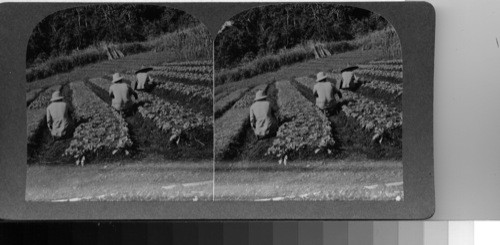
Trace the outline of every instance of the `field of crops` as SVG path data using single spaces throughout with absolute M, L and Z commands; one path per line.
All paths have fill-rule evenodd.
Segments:
M 29 91 L 27 97 L 27 119 L 28 145 L 30 157 L 29 163 L 50 163 L 51 159 L 59 158 L 58 163 L 74 163 L 81 164 L 130 159 L 140 159 L 153 157 L 181 161 L 212 160 L 213 139 L 212 86 L 212 63 L 204 60 L 187 62 L 167 63 L 155 66 L 155 70 L 151 72 L 154 88 L 150 91 L 138 92 L 135 111 L 130 115 L 120 114 L 111 107 L 111 99 L 108 94 L 112 73 L 97 77 L 82 77 L 80 81 L 69 81 L 65 84 Z M 66 100 L 73 108 L 72 113 L 75 123 L 74 131 L 69 139 L 53 142 L 45 122 L 46 108 L 49 104 L 52 92 L 59 89 L 63 91 Z M 134 79 L 134 70 L 127 70 L 125 74 L 125 82 L 129 83 Z M 58 151 L 51 151 L 54 146 L 58 147 Z
M 328 118 L 314 106 L 315 100 L 312 90 L 315 83 L 315 75 L 317 70 L 307 68 L 308 64 L 304 62 L 304 68 L 288 69 L 291 73 L 303 75 L 273 83 L 277 91 L 276 102 L 279 108 L 279 115 L 280 125 L 276 136 L 269 142 L 262 142 L 267 148 L 265 154 L 268 158 L 282 161 L 286 159 L 292 160 L 323 159 L 365 159 L 380 160 L 385 159 L 402 160 L 402 130 L 403 118 L 402 107 L 403 85 L 403 67 L 402 60 L 375 60 L 364 60 L 358 64 L 352 62 L 358 59 L 342 59 L 330 64 L 330 68 L 326 70 L 331 77 L 337 81 L 340 77 L 339 71 L 347 66 L 356 65 L 360 68 L 354 72 L 364 83 L 356 90 L 342 90 L 342 99 L 339 100 L 337 113 Z M 234 159 L 234 155 L 225 153 L 230 152 L 238 152 L 239 148 L 244 148 L 256 143 L 247 140 L 247 134 L 253 134 L 249 128 L 248 115 L 252 97 L 257 89 L 263 89 L 262 85 L 250 89 L 244 86 L 238 89 L 235 85 L 225 85 L 226 91 L 216 88 L 215 114 L 216 118 L 215 126 L 216 158 L 221 161 Z M 262 159 L 262 156 L 246 156 L 246 160 Z

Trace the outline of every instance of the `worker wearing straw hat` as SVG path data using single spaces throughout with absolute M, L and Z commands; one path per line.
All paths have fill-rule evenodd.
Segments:
M 313 89 L 313 93 L 316 98 L 316 106 L 321 110 L 328 116 L 336 106 L 335 95 L 338 94 L 340 98 L 342 96 L 340 92 L 332 83 L 327 80 L 328 77 L 325 72 L 318 72 L 316 82 Z
M 146 90 L 151 86 L 149 86 L 153 81 L 153 80 L 148 74 L 149 71 L 154 70 L 150 67 L 148 67 L 142 66 L 140 69 L 135 72 L 136 76 L 136 80 L 133 81 L 132 88 L 134 88 L 136 90 Z
M 355 90 L 359 87 L 362 83 L 358 76 L 356 76 L 355 71 L 360 67 L 356 66 L 351 66 L 341 70 L 341 74 L 342 78 L 339 83 L 338 88 L 338 89 Z
M 276 115 L 276 111 L 271 104 L 270 101 L 266 100 L 267 97 L 262 90 L 258 90 L 256 94 L 254 102 L 250 108 L 250 123 L 253 130 L 255 134 L 259 139 L 264 138 L 270 136 L 275 133 L 277 126 L 277 121 L 275 115 Z
M 132 94 L 136 99 L 138 98 L 137 93 L 133 91 L 129 85 L 123 82 L 123 77 L 118 73 L 113 74 L 112 84 L 109 90 L 109 94 L 112 99 L 112 107 L 121 112 L 126 112 L 132 107 L 133 103 L 132 98 Z
M 62 138 L 67 136 L 72 124 L 71 122 L 70 107 L 64 100 L 64 98 L 59 90 L 56 90 L 52 95 L 50 102 L 51 102 L 47 108 L 46 115 L 47 125 L 54 139 Z

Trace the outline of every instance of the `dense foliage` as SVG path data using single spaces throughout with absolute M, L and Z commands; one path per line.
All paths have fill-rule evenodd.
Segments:
M 211 66 L 186 66 L 181 65 L 177 66 L 164 66 L 155 68 L 155 70 L 159 70 L 169 72 L 178 72 L 197 73 L 202 73 L 211 74 L 213 70 L 213 67 Z
M 217 119 L 219 117 L 232 106 L 250 89 L 248 88 L 243 88 L 234 91 L 219 98 L 214 105 L 214 115 Z
M 183 83 L 173 82 L 174 81 L 155 79 L 154 81 L 158 84 L 157 88 L 160 89 L 168 90 L 177 92 L 192 98 L 197 97 L 206 98 L 204 99 L 212 100 L 212 91 L 211 87 L 191 84 L 192 85 L 187 85 Z
M 322 42 L 330 41 L 351 40 L 359 36 L 375 30 L 380 30 L 388 26 L 387 21 L 380 16 L 369 11 L 357 8 L 331 4 L 281 4 L 255 8 L 239 14 L 226 23 L 215 40 L 215 63 L 217 69 L 231 67 L 241 62 L 246 62 L 263 55 L 276 52 L 281 49 L 288 49 L 310 40 Z
M 211 60 L 195 60 L 193 61 L 189 61 L 175 62 L 171 62 L 162 64 L 162 66 L 212 66 L 213 64 Z
M 161 129 L 166 132 L 170 132 L 174 135 L 179 135 L 184 132 L 197 128 L 202 128 L 207 129 L 212 126 L 213 121 L 212 117 L 208 117 L 204 116 L 200 113 L 194 113 L 190 110 L 176 104 L 168 102 L 157 97 L 144 92 L 138 92 L 140 101 L 148 102 L 144 106 L 140 106 L 138 109 L 142 116 L 151 120 Z
M 30 103 L 28 107 L 28 110 L 37 109 L 46 109 L 49 104 L 50 104 L 50 100 L 53 92 L 60 88 L 61 87 L 56 85 L 45 90 L 39 94 L 37 98 Z
M 356 120 L 364 130 L 372 132 L 372 139 L 382 140 L 385 135 L 391 131 L 402 126 L 403 120 L 403 113 L 398 109 L 388 106 L 384 103 L 372 100 L 357 93 L 346 90 L 342 90 L 343 95 L 342 100 L 348 103 L 342 107 L 342 111 L 348 116 Z M 295 79 L 295 80 L 312 90 L 316 82 L 313 78 L 305 77 Z
M 44 61 L 49 58 L 68 54 L 72 51 L 84 49 L 90 46 L 98 46 L 101 42 L 112 43 L 119 43 L 144 41 L 159 35 L 195 25 L 200 23 L 190 15 L 175 9 L 152 5 L 126 4 L 98 4 L 68 9 L 57 12 L 43 19 L 34 29 L 28 43 L 27 54 L 27 64 Z
M 150 72 L 151 76 L 156 76 L 161 77 L 167 79 L 173 79 L 187 82 L 187 83 L 191 82 L 193 83 L 197 82 L 207 84 L 211 84 L 213 80 L 213 78 L 211 74 L 205 73 L 197 73 L 179 72 L 171 71 L 173 72 L 165 71 L 156 71 L 156 70 Z
M 359 74 L 360 76 L 371 77 L 385 77 L 395 79 L 400 79 L 400 81 L 403 77 L 403 73 L 400 69 L 399 71 L 397 70 L 390 71 L 386 70 L 370 69 L 358 69 L 357 71 L 356 69 L 356 74 Z
M 272 146 L 268 149 L 267 154 L 273 155 L 282 158 L 288 155 L 296 153 L 303 150 L 313 150 L 318 153 L 321 150 L 328 150 L 329 154 L 335 142 L 331 134 L 331 124 L 327 117 L 297 91 L 293 85 L 288 81 L 281 81 L 276 83 L 278 91 L 278 103 L 280 110 L 280 115 L 286 122 L 280 125 L 276 137 L 273 142 Z
M 212 117 L 208 117 L 204 116 L 200 113 L 195 113 L 188 109 L 174 103 L 172 103 L 145 92 L 138 92 L 138 99 L 141 106 L 139 106 L 138 110 L 144 118 L 147 118 L 153 121 L 157 126 L 159 128 L 165 132 L 177 135 L 181 134 L 183 132 L 198 128 L 210 128 L 213 122 Z M 108 80 L 100 78 L 96 78 L 88 80 L 93 84 L 103 89 L 107 90 L 111 84 Z
M 120 114 L 110 107 L 81 82 L 70 83 L 70 86 L 73 91 L 73 101 L 75 108 L 75 114 L 79 121 L 84 121 L 84 123 L 79 124 L 75 131 L 69 147 L 64 154 L 72 157 L 78 161 L 83 160 L 85 156 L 94 156 L 100 152 L 128 154 L 127 150 L 132 144 L 128 131 L 127 124 Z

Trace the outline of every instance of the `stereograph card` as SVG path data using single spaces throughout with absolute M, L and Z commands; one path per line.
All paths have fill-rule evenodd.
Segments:
M 433 129 L 433 91 L 435 12 L 430 4 L 423 2 L 213 3 L 124 3 L 103 4 L 89 3 L 5 3 L 0 5 L 1 65 L 1 134 L 0 218 L 19 220 L 115 220 L 160 219 L 164 220 L 293 219 L 426 219 L 434 214 Z

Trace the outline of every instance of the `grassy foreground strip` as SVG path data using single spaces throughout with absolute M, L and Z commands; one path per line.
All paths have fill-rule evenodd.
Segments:
M 73 94 L 73 103 L 75 107 L 75 115 L 79 121 L 84 121 L 75 130 L 70 146 L 66 150 L 64 154 L 79 160 L 83 157 L 88 157 L 103 152 L 109 154 L 123 153 L 127 154 L 129 153 L 125 150 L 133 144 L 128 133 L 127 124 L 123 118 L 96 95 L 81 81 L 69 84 Z
M 266 85 L 261 85 L 245 93 L 245 95 L 237 102 L 233 105 L 231 109 L 215 121 L 215 136 L 214 134 L 215 145 L 214 154 L 217 159 L 223 159 L 231 150 L 232 145 L 239 144 L 238 140 L 240 136 L 245 130 L 245 126 L 249 124 L 249 109 L 253 102 L 255 92 L 260 89 L 264 89 Z
M 321 150 L 329 150 L 334 146 L 335 142 L 331 134 L 331 124 L 327 117 L 309 101 L 301 95 L 288 80 L 275 82 L 278 90 L 278 105 L 280 109 L 280 115 L 285 122 L 279 127 L 276 138 L 273 142 L 272 146 L 268 149 L 267 153 L 281 158 L 303 150 L 312 150 L 317 153 Z

